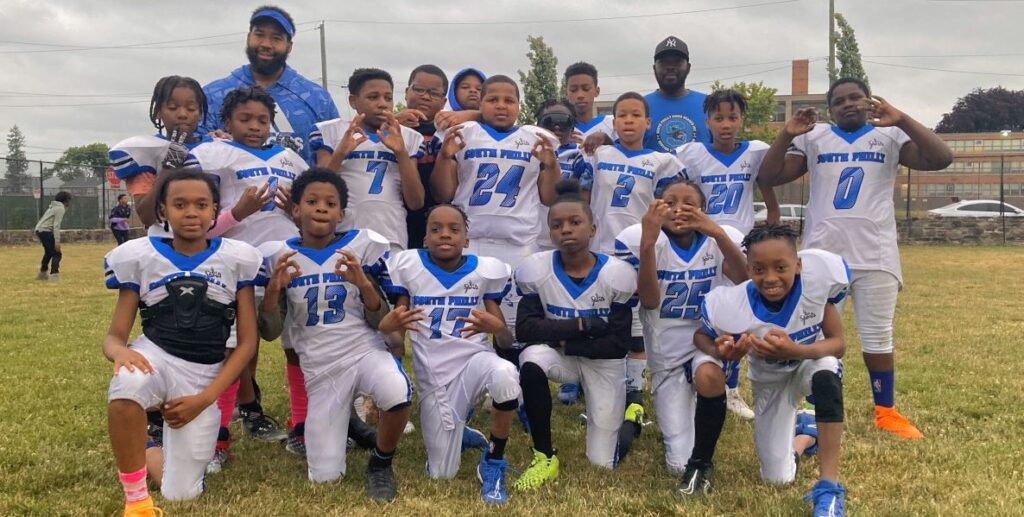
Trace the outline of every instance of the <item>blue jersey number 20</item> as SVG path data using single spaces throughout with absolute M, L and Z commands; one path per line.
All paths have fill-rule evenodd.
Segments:
M 712 215 L 721 213 L 728 214 L 736 214 L 743 194 L 744 183 L 733 183 L 728 185 L 724 184 L 718 184 L 714 186 L 707 202 L 707 214 Z
M 695 319 L 699 318 L 700 305 L 705 295 L 711 290 L 711 279 L 706 281 L 694 282 L 691 289 L 687 282 L 671 282 L 666 289 L 665 298 L 662 303 L 660 317 L 664 319 L 672 318 Z
M 840 174 L 839 180 L 833 202 L 835 209 L 840 210 L 849 209 L 853 208 L 856 203 L 863 181 L 865 173 L 862 167 L 847 167 Z
M 502 176 L 498 164 L 492 163 L 481 163 L 477 172 L 477 180 L 473 188 L 473 193 L 469 201 L 470 206 L 487 205 L 493 193 L 506 195 L 499 206 L 503 207 L 514 207 L 520 188 L 522 177 L 526 168 L 518 165 L 510 167 L 506 173 Z

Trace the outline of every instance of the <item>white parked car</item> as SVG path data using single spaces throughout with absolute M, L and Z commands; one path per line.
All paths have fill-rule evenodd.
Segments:
M 943 217 L 1000 217 L 1000 202 L 997 200 L 969 200 L 967 201 L 961 201 L 935 209 L 929 210 L 928 214 Z M 1024 210 L 1003 202 L 1003 210 L 1006 217 L 1020 217 L 1024 216 Z
M 780 219 L 783 221 L 797 221 L 803 219 L 804 215 L 805 205 L 793 204 L 780 204 Z M 760 207 L 755 213 L 754 218 L 756 222 L 766 221 L 767 217 L 767 207 Z M 759 204 L 763 205 L 763 203 L 756 203 L 755 206 Z

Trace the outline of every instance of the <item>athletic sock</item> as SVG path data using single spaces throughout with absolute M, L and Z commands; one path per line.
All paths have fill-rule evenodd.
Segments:
M 220 428 L 226 428 L 229 426 L 237 397 L 240 384 L 238 379 L 225 389 L 217 399 L 217 406 L 220 411 Z
M 626 379 L 627 391 L 643 391 L 645 384 L 644 371 L 647 366 L 647 359 L 641 359 L 628 358 L 626 364 Z
M 370 456 L 368 467 L 372 470 L 380 470 L 391 466 L 395 454 L 394 450 L 385 453 L 375 446 Z
M 126 504 L 142 501 L 150 497 L 149 496 L 146 480 L 147 470 L 145 465 L 141 469 L 130 473 L 119 472 L 119 478 L 124 490 Z
M 286 378 L 289 392 L 290 412 L 290 416 L 287 425 L 289 429 L 293 429 L 297 426 L 304 423 L 307 415 L 308 405 L 308 400 L 303 373 L 299 365 L 286 364 Z
M 547 377 L 539 366 L 532 362 L 528 362 L 520 369 L 520 384 L 522 388 L 524 404 L 535 449 L 551 458 L 554 454 L 551 438 L 551 417 L 552 405 L 550 389 Z
M 871 383 L 872 393 L 875 405 L 890 408 L 894 406 L 894 371 L 889 370 L 887 371 L 869 371 L 869 375 Z
M 503 460 L 505 448 L 507 443 L 508 438 L 498 438 L 491 434 L 490 438 L 488 451 L 486 455 L 487 459 L 499 460 Z
M 726 416 L 726 395 L 708 398 L 698 394 L 694 419 L 694 445 L 689 464 L 703 468 L 711 465 L 714 453 Z

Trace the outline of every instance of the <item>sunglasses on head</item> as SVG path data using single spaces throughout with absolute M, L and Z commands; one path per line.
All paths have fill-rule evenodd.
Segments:
M 557 128 L 563 130 L 570 130 L 574 128 L 575 122 L 575 118 L 570 114 L 557 112 L 543 114 L 539 121 L 540 127 L 550 130 Z

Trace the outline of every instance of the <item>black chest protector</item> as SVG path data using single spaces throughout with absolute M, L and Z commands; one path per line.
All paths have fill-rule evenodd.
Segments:
M 140 302 L 143 333 L 158 346 L 170 354 L 188 361 L 203 364 L 215 364 L 224 360 L 226 344 L 236 315 L 234 302 L 228 305 L 207 298 L 208 283 L 205 279 L 193 277 L 180 277 L 165 284 L 168 296 L 152 306 L 147 306 Z

